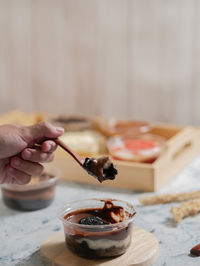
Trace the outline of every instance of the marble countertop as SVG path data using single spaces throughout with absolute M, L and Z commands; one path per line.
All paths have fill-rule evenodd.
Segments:
M 57 210 L 69 201 L 80 199 L 96 197 L 115 198 L 125 200 L 134 204 L 137 211 L 135 225 L 151 232 L 159 239 L 159 246 L 160 250 L 158 259 L 153 266 L 200 266 L 200 257 L 193 257 L 189 256 L 189 251 L 195 244 L 200 243 L 200 214 L 193 217 L 187 218 L 178 225 L 174 224 L 170 212 L 170 207 L 176 205 L 176 203 L 172 203 L 164 205 L 146 206 L 139 205 L 138 197 L 146 195 L 150 195 L 153 193 L 140 193 L 133 191 L 106 188 L 98 186 L 92 186 L 67 182 L 60 182 L 57 188 L 55 199 L 51 206 L 45 209 L 33 212 L 23 212 L 11 210 L 4 206 L 0 194 L 0 266 L 42 266 L 39 249 L 42 240 L 61 230 L 62 226 L 56 215 Z M 200 189 L 200 158 L 198 158 L 162 189 L 158 193 L 177 192 Z

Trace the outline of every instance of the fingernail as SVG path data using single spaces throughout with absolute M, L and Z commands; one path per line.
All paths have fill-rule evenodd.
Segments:
M 16 157 L 13 161 L 13 162 L 15 166 L 19 166 L 20 164 L 20 160 L 17 158 Z
M 24 151 L 25 155 L 26 159 L 27 159 L 31 158 L 31 154 L 32 156 L 31 151 L 27 150 Z
M 63 133 L 64 132 L 64 128 L 60 127 L 56 127 L 56 131 L 59 133 Z

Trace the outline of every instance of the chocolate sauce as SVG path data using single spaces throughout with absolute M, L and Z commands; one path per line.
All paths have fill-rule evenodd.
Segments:
M 99 158 L 86 158 L 84 163 L 83 165 L 87 172 L 91 175 L 98 179 L 99 182 L 101 183 L 106 180 L 113 180 L 117 174 L 118 172 L 111 161 L 110 161 L 108 156 L 103 156 Z
M 65 117 L 59 116 L 61 117 L 58 117 L 52 121 L 63 123 L 67 123 L 82 122 L 87 122 L 89 121 L 85 118 L 79 117 Z
M 105 224 L 112 224 L 120 222 L 123 222 L 125 218 L 124 210 L 123 207 L 119 206 L 115 206 L 111 200 L 107 200 L 103 202 L 105 203 L 104 204 L 103 208 L 95 208 L 83 209 L 72 212 L 66 215 L 64 218 L 71 222 L 75 223 L 79 223 L 80 219 L 90 216 L 95 217 L 101 218 Z
M 73 211 L 65 215 L 64 218 L 72 224 L 64 224 L 65 238 L 66 244 L 68 248 L 78 255 L 87 258 L 103 258 L 117 256 L 123 254 L 126 250 L 130 244 L 131 240 L 132 228 L 133 222 L 128 222 L 128 219 L 132 218 L 136 213 L 131 214 L 126 211 L 120 206 L 115 206 L 111 200 L 101 200 L 104 202 L 104 206 L 101 208 L 89 208 Z M 100 225 L 87 223 L 83 224 L 81 221 L 88 218 L 90 222 L 93 220 L 97 221 L 101 221 Z M 125 222 L 127 219 L 127 223 L 118 223 L 121 222 Z

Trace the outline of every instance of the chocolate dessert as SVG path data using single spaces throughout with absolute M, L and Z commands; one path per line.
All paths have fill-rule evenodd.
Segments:
M 65 130 L 66 131 L 80 131 L 84 130 L 91 129 L 92 125 L 92 121 L 90 118 L 82 116 L 74 116 L 76 115 L 70 116 L 66 116 L 63 115 L 56 117 L 50 120 L 52 121 L 49 121 L 56 125 L 62 126 Z
M 68 213 L 63 216 L 64 222 L 63 220 L 64 226 L 66 244 L 68 248 L 80 256 L 88 258 L 103 258 L 117 256 L 123 254 L 129 246 L 131 242 L 132 232 L 133 217 L 136 213 L 135 211 L 129 212 L 121 206 L 115 206 L 112 200 L 101 200 L 105 205 L 101 208 L 88 208 L 76 210 Z
M 86 158 L 84 163 L 83 165 L 87 172 L 91 175 L 98 179 L 98 181 L 102 183 L 104 181 L 109 179 L 111 180 L 115 179 L 115 177 L 117 174 L 118 173 L 112 162 L 110 161 L 108 156 L 103 156 L 99 158 Z
M 32 177 L 31 181 L 29 184 L 22 186 L 24 185 L 3 185 L 2 188 L 2 194 L 4 203 L 9 207 L 15 209 L 26 211 L 31 211 L 41 209 L 46 207 L 53 201 L 55 192 L 55 188 L 56 184 L 54 176 L 45 173 L 38 177 Z
M 111 119 L 97 118 L 94 123 L 94 128 L 99 131 L 104 135 L 108 137 L 119 135 L 126 135 L 127 133 L 133 135 L 133 134 L 148 133 L 152 126 L 147 122 L 143 121 L 131 120 L 121 120 Z

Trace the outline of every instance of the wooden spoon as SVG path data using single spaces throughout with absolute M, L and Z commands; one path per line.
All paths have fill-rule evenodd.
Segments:
M 108 156 L 103 156 L 99 158 L 90 158 L 86 157 L 85 159 L 80 156 L 69 148 L 64 142 L 57 138 L 57 139 L 54 140 L 57 145 L 58 145 L 73 157 L 78 164 L 85 170 L 87 171 L 87 173 L 98 179 L 99 182 L 102 182 L 109 179 L 111 180 L 115 179 L 115 175 L 118 173 L 112 162 L 110 161 Z

